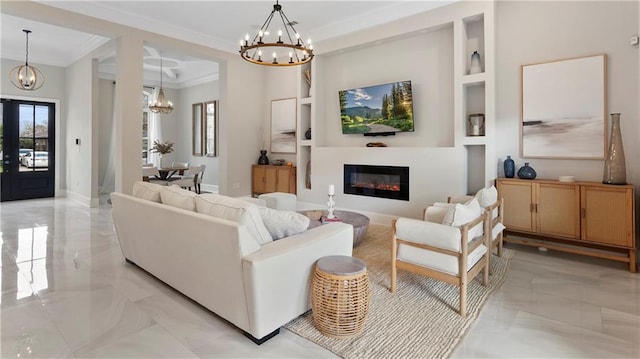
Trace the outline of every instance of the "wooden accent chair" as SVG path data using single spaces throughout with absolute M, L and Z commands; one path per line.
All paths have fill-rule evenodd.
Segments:
M 423 221 L 414 219 L 402 218 L 392 221 L 392 242 L 391 293 L 396 292 L 397 270 L 401 269 L 448 283 L 459 287 L 459 312 L 460 316 L 466 316 L 466 306 L 467 286 L 478 274 L 483 273 L 482 285 L 487 286 L 489 274 L 488 264 L 489 230 L 488 213 L 483 211 L 476 199 L 470 205 L 454 204 L 436 204 L 424 210 Z
M 493 253 L 494 248 L 498 257 L 502 257 L 503 249 L 503 243 L 504 237 L 503 233 L 505 228 L 504 224 L 504 202 L 502 198 L 498 198 L 497 190 L 494 185 L 482 189 L 474 196 L 448 196 L 448 203 L 465 203 L 474 198 L 477 199 L 486 212 L 490 213 L 488 220 L 489 220 L 490 236 L 490 253 Z M 493 272 L 490 264 L 491 260 L 491 256 L 488 256 L 490 274 Z

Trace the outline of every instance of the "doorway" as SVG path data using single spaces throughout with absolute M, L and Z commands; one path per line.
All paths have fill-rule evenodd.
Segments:
M 0 120 L 1 133 L 0 146 L 2 161 L 0 165 L 0 201 L 6 201 L 50 197 L 54 197 L 55 181 L 55 104 L 51 103 L 10 99 L 2 99 L 0 103 L 2 116 Z

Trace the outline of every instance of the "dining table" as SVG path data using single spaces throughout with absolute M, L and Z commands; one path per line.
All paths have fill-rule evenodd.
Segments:
M 182 166 L 177 166 L 173 167 L 164 167 L 158 168 L 158 175 L 155 177 L 161 180 L 170 180 L 172 176 L 176 174 L 183 175 L 184 171 L 188 169 Z

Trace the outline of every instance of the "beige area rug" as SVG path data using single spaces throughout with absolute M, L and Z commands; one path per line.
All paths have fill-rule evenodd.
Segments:
M 505 280 L 510 260 L 515 251 L 505 248 L 502 258 L 493 255 L 491 263 L 493 270 L 488 287 L 481 286 L 481 274 L 468 286 L 467 308 L 468 312 L 466 317 L 460 317 L 457 311 L 459 300 L 457 287 L 441 282 L 403 271 L 398 271 L 397 291 L 394 295 L 389 291 L 390 281 L 390 246 L 391 230 L 389 226 L 371 225 L 363 242 L 355 249 L 352 255 L 366 261 L 371 284 L 371 302 L 364 333 L 358 337 L 346 339 L 334 339 L 323 335 L 316 329 L 310 312 L 288 323 L 285 328 L 323 347 L 344 358 L 440 358 L 450 356 L 455 348 L 478 315 L 482 306 L 491 293 L 502 285 Z

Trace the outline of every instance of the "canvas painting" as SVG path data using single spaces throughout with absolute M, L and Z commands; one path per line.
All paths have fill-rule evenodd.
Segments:
M 271 107 L 271 153 L 296 153 L 296 115 L 297 111 L 296 107 L 297 103 L 295 98 L 287 98 L 289 99 L 272 100 Z
M 605 154 L 606 112 L 606 55 L 599 55 L 574 59 L 522 66 L 521 151 L 521 158 L 562 158 L 603 159 Z

